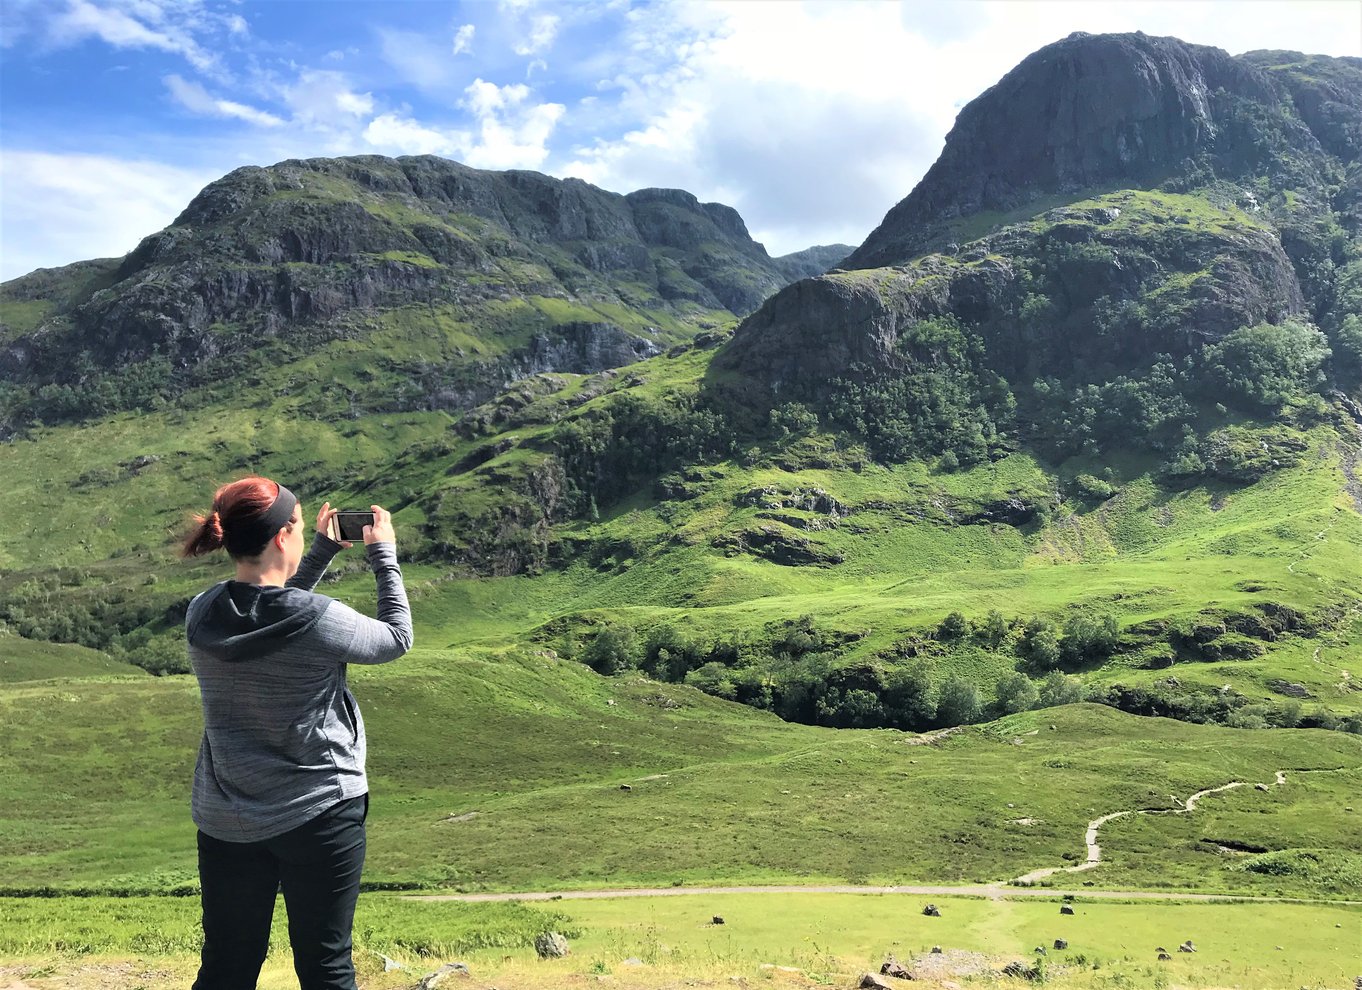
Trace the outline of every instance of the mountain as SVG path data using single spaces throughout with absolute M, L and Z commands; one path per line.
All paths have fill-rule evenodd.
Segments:
M 42 270 L 4 284 L 0 305 L 0 377 L 25 391 L 10 418 L 55 417 L 144 405 L 153 396 L 170 397 L 190 386 L 240 375 L 266 351 L 293 355 L 326 340 L 365 340 L 388 357 L 395 372 L 428 381 L 416 401 L 427 407 L 462 408 L 486 399 L 509 380 L 545 371 L 593 372 L 635 361 L 753 310 L 764 297 L 818 263 L 806 257 L 772 260 L 733 209 L 678 190 L 646 189 L 624 196 L 526 171 L 485 172 L 432 156 L 392 159 L 371 157 L 286 161 L 268 168 L 244 167 L 207 186 L 169 227 L 145 238 L 129 256 Z M 392 407 L 391 396 L 353 388 L 353 407 Z M 36 402 L 29 394 L 45 386 L 67 390 Z
M 1037 52 L 963 110 L 940 161 L 855 253 L 836 245 L 771 260 L 731 210 L 662 189 L 619 196 L 529 173 L 484 173 L 433 158 L 316 160 L 240 171 L 207 188 L 175 223 L 122 260 L 92 262 L 7 283 L 5 401 L 16 430 L 0 456 L 19 519 L 0 542 L 0 618 L 28 642 L 95 648 L 163 674 L 184 669 L 177 631 L 185 599 L 212 568 L 171 561 L 175 532 L 217 479 L 251 470 L 281 477 L 306 500 L 394 508 L 405 562 L 423 582 L 417 623 L 453 653 L 495 664 L 505 651 L 573 657 L 604 673 L 636 669 L 797 721 L 843 727 L 937 728 L 1085 696 L 1132 712 L 1242 725 L 1362 726 L 1347 645 L 1361 634 L 1362 219 L 1355 121 L 1362 108 L 1359 61 L 1275 52 L 1239 56 L 1143 35 L 1074 36 Z M 352 570 L 338 588 L 359 594 Z
M 1079 32 L 1034 53 L 961 111 L 940 156 L 909 196 L 893 208 L 843 267 L 870 268 L 899 263 L 970 234 L 969 218 L 994 223 L 1043 196 L 1116 186 L 1153 187 L 1172 180 L 1201 185 L 1216 179 L 1232 182 L 1268 179 L 1261 192 L 1289 188 L 1312 198 L 1314 209 L 1345 167 L 1362 158 L 1362 125 L 1355 110 L 1362 99 L 1362 59 L 1307 56 L 1292 52 L 1253 52 L 1233 58 L 1221 50 L 1138 33 L 1095 36 Z M 1355 200 L 1358 178 L 1354 168 L 1346 179 Z
M 851 246 L 840 244 L 816 246 L 776 258 L 775 262 L 786 274 L 793 281 L 822 274 L 835 267 L 854 250 Z

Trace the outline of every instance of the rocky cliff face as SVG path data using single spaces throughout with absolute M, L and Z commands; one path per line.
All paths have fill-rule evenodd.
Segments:
M 268 168 L 244 167 L 205 187 L 170 227 L 149 236 L 98 280 L 75 267 L 27 276 L 5 286 L 7 310 L 39 317 L 0 333 L 0 375 L 34 383 L 63 380 L 70 366 L 118 367 L 159 355 L 186 369 L 219 356 L 232 335 L 286 338 L 304 332 L 313 339 L 364 334 L 376 316 L 405 307 L 441 307 L 473 325 L 502 326 L 508 336 L 506 370 L 591 370 L 647 355 L 722 319 L 748 313 L 790 279 L 753 239 L 736 211 L 677 190 L 646 190 L 623 197 L 586 184 L 523 171 L 485 172 L 431 156 L 392 159 L 372 156 L 284 162 Z M 522 299 L 543 299 L 536 314 L 507 327 L 504 311 Z M 658 341 L 659 323 L 671 329 Z
M 1036 379 L 1058 377 L 1074 388 L 1146 373 L 1161 354 L 1179 362 L 1241 327 L 1299 316 L 1320 323 L 1340 353 L 1350 348 L 1341 329 L 1358 296 L 1350 287 L 1362 273 L 1362 60 L 1261 51 L 1233 59 L 1223 51 L 1141 35 L 1075 35 L 1034 53 L 962 111 L 937 163 L 838 272 L 788 286 L 744 321 L 716 363 L 742 375 L 750 396 L 768 406 L 791 399 L 826 405 L 836 382 L 891 381 L 916 360 L 901 345 L 916 322 L 947 316 L 980 346 L 978 364 L 1017 386 L 1019 399 Z M 1068 205 L 1046 209 L 1039 196 Z
M 1009 211 L 1040 195 L 1115 186 L 1148 187 L 1191 171 L 1232 179 L 1279 170 L 1314 172 L 1328 155 L 1358 157 L 1360 60 L 1259 52 L 1236 58 L 1220 50 L 1138 33 L 1094 36 L 1078 33 L 1035 52 L 962 110 L 939 158 L 911 194 L 893 209 L 844 267 L 868 268 L 903 262 L 945 243 L 952 235 L 951 221 L 986 210 Z M 1308 184 L 1309 176 L 1294 174 L 1292 186 Z M 1320 82 L 1322 67 L 1331 77 Z
M 1274 231 L 1232 208 L 1214 211 L 1190 197 L 1129 192 L 1046 213 L 1027 223 L 1001 229 L 957 256 L 929 255 L 907 266 L 836 273 L 802 281 L 781 291 L 742 323 L 730 346 L 715 360 L 769 391 L 771 399 L 811 400 L 826 392 L 829 380 L 895 374 L 912 359 L 898 347 L 905 330 L 925 318 L 950 316 L 971 327 L 985 345 L 988 366 L 1010 380 L 1025 382 L 1044 375 L 1069 375 L 1079 368 L 1119 372 L 1141 366 L 1157 353 L 1180 357 L 1241 327 L 1302 313 L 1306 305 L 1291 263 Z M 1121 320 L 1110 316 L 1139 306 L 1140 319 Z

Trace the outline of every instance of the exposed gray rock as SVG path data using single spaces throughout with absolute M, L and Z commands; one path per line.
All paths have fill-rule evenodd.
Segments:
M 422 978 L 418 984 L 419 990 L 434 990 L 438 988 L 451 986 L 470 977 L 469 967 L 465 963 L 459 962 L 443 964 L 439 970 Z
M 546 932 L 537 936 L 534 943 L 537 954 L 541 958 L 559 958 L 567 956 L 571 952 L 567 939 L 559 933 L 553 932 Z
M 881 966 L 880 974 L 898 979 L 907 980 L 913 980 L 917 977 L 891 954 Z
M 882 223 L 844 264 L 850 268 L 871 268 L 902 262 L 922 252 L 950 219 L 983 210 L 1009 210 L 1041 193 L 1084 188 L 1119 180 L 1151 186 L 1196 156 L 1239 151 L 1232 125 L 1236 108 L 1215 99 L 1218 88 L 1256 105 L 1276 109 L 1280 94 L 1265 72 L 1218 49 L 1142 34 L 1087 35 L 1079 32 L 1035 52 L 960 111 L 939 158 L 910 195 L 891 210 Z

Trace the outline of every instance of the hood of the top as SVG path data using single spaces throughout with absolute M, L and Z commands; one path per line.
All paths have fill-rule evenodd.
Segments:
M 224 661 L 251 659 L 272 652 L 311 629 L 320 618 L 329 603 L 325 597 L 298 589 L 256 586 L 233 580 L 225 582 L 208 591 L 190 610 L 187 638 L 190 645 Z

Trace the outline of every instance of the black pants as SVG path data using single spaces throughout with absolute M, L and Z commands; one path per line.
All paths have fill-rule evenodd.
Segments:
M 193 990 L 254 990 L 268 947 L 276 893 L 283 888 L 295 968 L 302 990 L 356 990 L 352 955 L 352 926 L 366 846 L 365 834 L 368 794 L 336 804 L 314 820 L 272 839 L 253 843 L 224 842 L 198 832 L 198 852 L 202 894 L 204 941 L 201 966 Z

